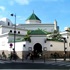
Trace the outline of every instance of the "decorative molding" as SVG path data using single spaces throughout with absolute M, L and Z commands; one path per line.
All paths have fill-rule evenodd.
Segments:
M 47 47 L 45 47 L 44 46 L 43 51 L 47 51 Z
M 29 46 L 28 51 L 32 51 L 32 47 L 30 47 Z

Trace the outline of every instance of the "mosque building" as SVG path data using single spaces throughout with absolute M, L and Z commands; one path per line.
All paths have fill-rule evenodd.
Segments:
M 59 53 L 58 54 L 62 53 L 61 56 L 63 55 L 64 51 L 65 51 L 69 52 L 70 50 L 70 34 L 67 30 L 67 27 L 66 30 L 64 32 L 60 32 L 59 27 L 56 20 L 55 19 L 53 23 L 42 23 L 40 19 L 38 18 L 34 12 L 26 19 L 26 20 L 24 24 L 16 24 L 16 30 L 14 30 L 15 26 L 11 21 L 10 19 L 6 18 L 4 18 L 0 19 L 0 54 L 1 54 L 3 50 L 8 58 L 8 54 L 10 54 L 11 50 L 12 52 L 15 44 L 15 50 L 17 54 L 19 57 L 19 58 L 23 58 L 23 54 L 24 56 L 25 57 L 28 52 L 35 51 L 33 52 L 37 51 L 37 55 L 39 53 L 46 56 L 46 57 L 50 57 L 52 53 L 53 54 L 55 52 Z M 59 36 L 61 35 L 63 38 L 65 38 L 65 42 L 64 43 L 64 39 L 63 39 L 62 39 L 58 37 L 58 40 L 55 40 L 57 39 L 56 35 L 57 37 L 56 32 L 58 35 Z M 15 36 L 15 42 L 14 39 L 14 34 Z M 52 39 L 53 37 L 54 39 Z

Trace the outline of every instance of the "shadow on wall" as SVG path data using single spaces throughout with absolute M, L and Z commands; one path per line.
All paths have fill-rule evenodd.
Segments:
M 2 51 L 2 53 L 0 55 L 0 59 L 6 59 L 7 57 L 4 51 Z
M 13 52 L 11 52 L 8 57 L 10 60 L 15 60 L 20 59 L 17 54 L 16 51 L 15 53 Z
M 9 60 L 7 59 L 11 60 L 15 60 L 20 59 L 17 54 L 18 53 L 14 52 L 16 53 L 10 52 L 10 55 L 9 53 L 7 57 L 7 55 L 4 50 L 3 52 L 2 50 L 2 53 L 0 55 L 0 59 Z

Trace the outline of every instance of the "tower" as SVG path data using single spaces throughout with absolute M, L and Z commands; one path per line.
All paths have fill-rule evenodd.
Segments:
M 30 16 L 26 21 L 25 23 L 28 24 L 40 24 L 41 22 L 41 20 L 35 15 L 34 10 L 33 12 Z
M 57 22 L 58 21 L 54 20 L 54 30 L 57 30 Z

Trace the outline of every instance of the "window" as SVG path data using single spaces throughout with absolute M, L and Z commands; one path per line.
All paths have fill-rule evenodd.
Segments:
M 8 26 L 10 26 L 10 22 L 8 22 Z
M 16 33 L 16 31 L 13 32 Z
M 24 43 L 23 47 L 27 46 L 25 45 Z
M 51 47 L 53 47 L 52 43 L 50 46 Z
M 12 30 L 10 30 L 10 33 L 12 33 Z
M 20 34 L 20 31 L 18 31 L 18 34 Z

